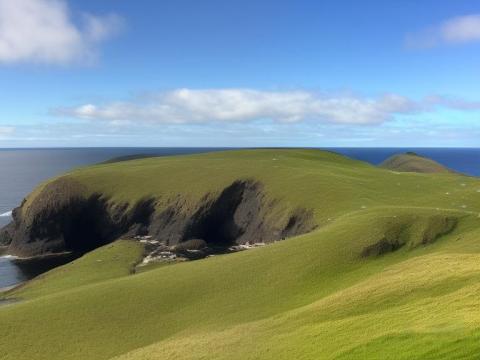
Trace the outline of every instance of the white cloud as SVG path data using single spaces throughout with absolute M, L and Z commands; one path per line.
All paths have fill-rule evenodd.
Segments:
M 480 14 L 474 14 L 476 15 L 471 15 L 459 17 L 454 18 L 445 22 L 441 28 L 442 37 L 446 42 L 455 43 L 461 43 L 475 41 L 480 41 Z
M 0 0 L 0 62 L 6 63 L 27 62 L 34 62 L 58 64 L 76 63 L 90 61 L 95 58 L 97 45 L 115 34 L 121 27 L 122 21 L 119 16 L 112 14 L 104 16 L 97 16 L 85 13 L 79 15 L 79 23 L 74 22 L 71 12 L 65 0 Z
M 407 35 L 406 42 L 409 47 L 433 47 L 445 44 L 461 44 L 480 41 L 480 14 L 470 14 L 472 15 L 460 16 L 449 19 L 438 25 L 428 28 L 416 33 Z
M 210 89 L 202 90 L 178 89 L 154 94 L 146 98 L 120 102 L 113 102 L 102 105 L 86 104 L 75 107 L 55 109 L 54 114 L 83 119 L 93 119 L 119 122 L 128 121 L 138 121 L 152 123 L 172 124 L 222 122 L 226 123 L 239 122 L 246 122 L 258 120 L 270 120 L 280 122 L 298 122 L 308 120 L 314 120 L 345 124 L 368 124 L 381 123 L 391 118 L 396 114 L 412 113 L 418 110 L 418 105 L 405 97 L 393 94 L 387 94 L 377 98 L 366 98 L 350 95 L 332 95 L 306 91 L 264 91 L 248 89 Z
M 4 137 L 11 134 L 15 131 L 15 128 L 13 127 L 4 127 L 0 126 L 0 138 Z

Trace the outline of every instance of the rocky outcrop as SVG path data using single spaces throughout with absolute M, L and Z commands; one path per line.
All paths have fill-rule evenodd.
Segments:
M 2 229 L 0 229 L 0 247 L 4 247 L 9 245 L 12 241 L 13 234 L 14 228 L 14 223 L 12 222 L 6 226 Z
M 31 202 L 25 201 L 20 208 L 16 209 L 13 214 L 13 223 L 9 225 L 11 229 L 11 242 L 9 248 L 9 254 L 27 257 L 68 251 L 75 252 L 84 252 L 105 244 L 118 234 L 114 218 L 115 213 L 108 209 L 107 201 L 99 195 L 84 197 L 84 188 L 79 184 L 70 180 L 59 179 L 43 187 L 41 191 Z
M 9 244 L 8 252 L 13 255 L 29 257 L 62 252 L 84 253 L 120 238 L 148 236 L 168 246 L 174 245 L 194 239 L 202 240 L 211 247 L 227 247 L 235 244 L 254 243 L 266 243 L 307 232 L 315 227 L 312 212 L 306 209 L 275 211 L 275 216 L 271 210 L 278 205 L 278 201 L 266 199 L 262 184 L 251 180 L 236 181 L 217 194 L 206 194 L 195 206 L 185 206 L 185 199 L 180 195 L 173 201 L 161 202 L 154 198 L 142 199 L 134 204 L 116 203 L 101 194 L 92 194 L 85 196 L 88 192 L 82 185 L 68 178 L 60 178 L 48 184 L 30 201 L 24 202 L 21 207 L 14 211 L 12 223 L 2 230 L 0 239 Z

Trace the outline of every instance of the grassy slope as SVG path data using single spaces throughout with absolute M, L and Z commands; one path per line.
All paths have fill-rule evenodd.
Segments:
M 468 210 L 478 204 L 480 185 L 477 179 L 452 175 L 432 176 L 427 174 L 399 173 L 379 169 L 359 161 L 355 161 L 333 153 L 314 150 L 247 150 L 195 155 L 145 159 L 86 167 L 66 175 L 86 185 L 90 192 L 99 192 L 111 197 L 113 201 L 134 202 L 149 196 L 159 197 L 167 202 L 180 195 L 195 203 L 208 192 L 217 192 L 238 179 L 253 178 L 263 182 L 269 195 L 277 199 L 282 199 L 285 206 L 302 206 L 315 209 L 315 213 L 320 224 L 339 215 L 366 207 L 384 205 L 436 207 Z M 38 193 L 42 186 L 32 193 L 30 200 Z
M 24 298 L 32 298 L 51 294 L 55 292 L 60 292 L 72 289 L 78 287 L 108 280 L 132 274 L 136 265 L 141 259 L 143 252 L 143 247 L 140 243 L 124 240 L 120 240 L 111 244 L 102 247 L 91 253 L 87 256 L 84 256 L 38 277 L 32 282 L 28 282 L 19 289 L 15 291 L 15 297 Z
M 416 172 L 425 173 L 448 173 L 453 172 L 444 166 L 433 160 L 414 154 L 405 153 L 407 154 L 401 154 L 395 155 L 388 159 L 383 162 L 380 167 L 391 170 L 398 171 Z
M 448 175 L 396 174 L 324 152 L 292 150 L 265 150 L 221 153 L 183 157 L 149 159 L 84 168 L 69 175 L 90 186 L 90 191 L 103 191 L 119 200 L 133 201 L 147 195 L 169 197 L 186 191 L 194 201 L 208 191 L 217 191 L 238 178 L 253 177 L 265 183 L 269 196 L 283 199 L 284 206 L 304 206 L 314 208 L 317 221 L 323 226 L 313 233 L 246 252 L 160 268 L 132 276 L 125 276 L 136 255 L 128 255 L 125 262 L 116 262 L 122 270 L 91 283 L 88 279 L 104 272 L 95 267 L 85 266 L 58 269 L 14 295 L 29 300 L 0 309 L 0 346 L 7 359 L 107 359 L 118 356 L 122 359 L 243 359 L 396 358 L 403 359 L 472 357 L 479 349 L 480 329 L 480 217 L 480 183 L 477 179 Z M 379 241 L 387 231 L 402 228 L 409 245 L 394 253 L 375 258 L 361 258 L 362 249 Z M 421 245 L 422 236 L 440 219 L 447 216 L 460 219 L 456 230 L 428 246 Z M 93 264 L 106 250 L 113 257 L 132 253 L 124 241 L 120 246 L 98 250 L 79 260 L 85 264 Z

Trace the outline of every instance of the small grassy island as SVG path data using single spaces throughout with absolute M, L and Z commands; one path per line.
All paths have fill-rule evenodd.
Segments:
M 97 359 L 101 360 L 232 359 L 471 359 L 480 353 L 480 179 L 454 173 L 431 160 L 405 153 L 377 167 L 330 152 L 316 150 L 270 149 L 231 151 L 195 155 L 130 159 L 80 168 L 40 185 L 14 212 L 14 221 L 0 232 L 0 245 L 8 246 L 8 253 L 26 258 L 74 254 L 76 259 L 0 296 L 9 301 L 0 307 L 0 358 L 8 360 L 46 360 Z

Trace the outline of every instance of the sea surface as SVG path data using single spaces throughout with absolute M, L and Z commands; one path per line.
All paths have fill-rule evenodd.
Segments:
M 0 227 L 5 226 L 11 220 L 10 213 L 36 185 L 52 177 L 77 167 L 97 163 L 113 158 L 131 155 L 173 155 L 198 153 L 225 149 L 217 148 L 78 148 L 72 149 L 0 149 Z M 408 151 L 412 151 L 435 160 L 454 170 L 473 176 L 480 176 L 480 149 L 464 148 L 328 148 L 327 150 L 334 151 L 356 159 L 365 161 L 377 165 L 394 154 Z M 17 266 L 10 257 L 0 257 L 0 288 L 11 286 L 32 278 L 40 272 L 48 270 L 48 266 L 34 271 Z

